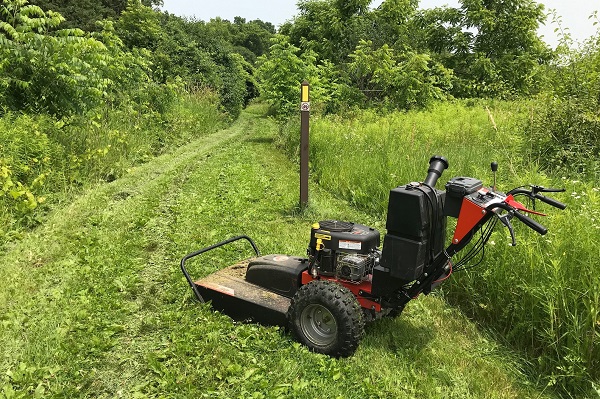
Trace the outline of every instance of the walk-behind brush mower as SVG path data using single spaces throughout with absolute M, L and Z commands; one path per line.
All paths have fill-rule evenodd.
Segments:
M 388 315 L 398 315 L 407 303 L 421 294 L 428 294 L 454 272 L 463 268 L 482 251 L 498 220 L 508 228 L 515 246 L 515 237 L 511 222 L 514 217 L 542 235 L 548 233 L 546 228 L 523 213 L 542 215 L 514 200 L 519 195 L 528 197 L 535 208 L 535 199 L 561 209 L 566 205 L 539 193 L 565 191 L 537 186 L 518 187 L 505 194 L 495 190 L 495 175 L 493 188 L 484 188 L 481 181 L 471 177 L 457 177 L 450 180 L 443 191 L 434 188 L 438 179 L 449 165 L 445 158 L 435 155 L 430 161 L 428 173 L 424 183 L 414 182 L 390 190 L 386 228 L 387 232 L 380 250 L 380 233 L 376 229 L 356 223 L 328 220 L 313 224 L 306 258 L 279 254 L 262 256 L 253 240 L 247 236 L 238 236 L 186 255 L 181 261 L 181 268 L 199 302 L 210 301 L 214 308 L 236 319 L 288 327 L 299 341 L 314 351 L 337 357 L 349 356 L 354 353 L 364 332 L 364 323 Z M 246 240 L 257 255 L 194 282 L 186 268 L 186 261 L 199 255 L 239 240 Z M 446 217 L 458 218 L 451 243 L 445 248 Z M 455 265 L 451 261 L 452 257 L 467 247 L 467 252 Z M 492 162 L 492 172 L 497 171 L 497 164 Z

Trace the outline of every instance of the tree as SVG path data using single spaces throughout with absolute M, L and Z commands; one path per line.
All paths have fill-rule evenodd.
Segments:
M 109 18 L 112 19 L 117 19 L 127 6 L 127 0 L 31 0 L 30 3 L 36 5 L 45 10 L 52 10 L 58 12 L 65 17 L 66 21 L 62 24 L 64 28 L 79 28 L 85 31 L 95 31 L 99 29 L 96 26 L 96 21 Z M 142 3 L 149 7 L 162 5 L 162 0 L 143 0 Z
M 372 0 L 335 0 L 334 4 L 336 8 L 339 12 L 341 19 L 347 20 L 351 18 L 356 15 L 363 15 L 368 12 L 368 8 Z
M 438 8 L 420 13 L 415 21 L 425 34 L 419 45 L 425 45 L 444 66 L 454 70 L 456 78 L 452 94 L 463 97 L 476 96 L 499 96 L 532 94 L 539 90 L 542 67 L 551 57 L 551 52 L 537 35 L 537 28 L 545 18 L 542 5 L 530 0 L 461 0 L 461 8 Z
M 347 65 L 352 80 L 357 86 L 370 100 L 379 102 L 394 108 L 406 109 L 425 106 L 433 100 L 444 98 L 446 90 L 450 87 L 451 73 L 440 65 L 433 62 L 427 54 L 419 54 L 412 51 L 397 53 L 386 44 L 379 48 L 374 48 L 371 41 L 361 41 L 354 52 L 349 56 L 353 61 Z
M 233 26 L 235 27 L 232 43 L 235 47 L 234 50 L 245 58 L 249 62 L 253 64 L 256 60 L 256 58 L 266 53 L 270 46 L 270 39 L 275 33 L 275 27 L 270 23 L 259 20 L 255 20 L 248 22 L 243 18 L 235 17 Z
M 354 49 L 367 30 L 369 22 L 368 15 L 368 6 L 372 0 L 357 0 L 353 1 L 341 0 L 300 0 L 298 6 L 300 13 L 293 21 L 282 26 L 280 32 L 290 37 L 291 43 L 304 50 L 310 50 L 315 52 L 319 60 L 327 59 L 338 65 L 348 60 L 348 56 Z
M 236 118 L 250 98 L 256 95 L 255 84 L 252 76 L 253 68 L 242 57 L 235 53 L 233 44 L 223 37 L 234 38 L 235 29 L 229 21 L 218 19 L 206 23 L 202 21 L 187 20 L 165 13 L 158 13 L 146 7 L 144 13 L 154 13 L 158 18 L 158 26 L 161 32 L 151 40 L 144 40 L 152 51 L 153 77 L 159 82 L 167 82 L 176 78 L 181 79 L 190 90 L 209 87 L 218 93 L 224 110 L 232 117 Z M 139 25 L 138 32 L 144 33 L 149 25 L 142 19 L 133 17 L 128 24 Z M 122 19 L 129 18 L 127 11 L 122 14 Z M 154 36 L 142 35 L 141 37 L 149 38 Z M 144 44 L 143 39 L 139 44 Z
M 411 37 L 413 27 L 411 23 L 417 10 L 418 4 L 418 0 L 385 0 L 379 7 L 369 14 L 370 23 L 368 24 L 369 28 L 364 39 L 372 41 L 376 47 L 380 47 L 387 44 L 398 50 L 403 51 L 409 50 L 413 45 Z
M 298 109 L 298 100 L 300 83 L 305 79 L 318 88 L 315 58 L 309 54 L 300 55 L 300 49 L 289 42 L 285 35 L 276 35 L 271 39 L 272 43 L 269 54 L 259 58 L 257 62 L 258 66 L 257 73 L 261 95 L 268 103 L 277 115 L 282 116 L 289 115 Z M 313 91 L 313 100 L 315 94 Z
M 126 46 L 131 49 L 136 48 L 145 48 L 153 51 L 158 45 L 158 43 L 164 33 L 161 27 L 160 22 L 159 14 L 150 7 L 143 5 L 140 0 L 128 0 L 126 9 L 121 14 L 116 24 L 117 33 L 122 39 Z
M 532 113 L 532 117 L 528 120 L 529 125 L 527 150 L 536 162 L 546 169 L 557 170 L 565 174 L 574 173 L 587 175 L 597 180 L 600 176 L 600 167 L 597 160 L 600 155 L 600 28 L 597 33 L 577 49 L 573 49 L 570 37 L 563 35 L 557 51 L 559 56 L 558 60 L 550 65 L 551 88 L 548 94 L 539 100 L 540 110 Z M 592 14 L 598 22 L 598 14 Z
M 46 112 L 60 116 L 83 112 L 97 105 L 101 100 L 110 83 L 104 76 L 104 71 L 110 63 L 110 56 L 105 46 L 100 41 L 85 36 L 83 31 L 75 29 L 67 30 L 56 30 L 64 18 L 59 14 L 51 11 L 45 12 L 39 7 L 27 4 L 26 0 L 2 0 L 0 7 L 0 51 L 2 62 L 0 62 L 0 98 L 8 110 L 28 110 L 36 112 Z

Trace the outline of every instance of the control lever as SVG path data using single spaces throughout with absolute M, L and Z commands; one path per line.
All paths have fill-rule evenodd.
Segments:
M 536 185 L 531 185 L 532 191 L 535 195 L 536 194 L 540 192 L 564 192 L 567 190 L 564 188 L 546 188 L 542 186 Z
M 514 215 L 510 212 L 503 215 L 498 216 L 499 219 L 503 225 L 505 225 L 508 229 L 510 233 L 512 241 L 511 246 L 516 246 L 516 239 L 514 229 L 511 223 L 510 224 L 510 220 L 513 216 Z
M 493 173 L 493 184 L 492 191 L 495 192 L 496 192 L 496 173 L 498 169 L 498 163 L 494 161 L 494 162 L 491 163 L 491 169 Z

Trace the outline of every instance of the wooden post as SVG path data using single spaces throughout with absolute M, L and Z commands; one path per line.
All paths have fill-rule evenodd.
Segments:
M 300 152 L 300 206 L 303 210 L 308 204 L 308 192 L 309 170 L 309 125 L 310 109 L 309 84 L 306 80 L 301 83 L 301 129 Z

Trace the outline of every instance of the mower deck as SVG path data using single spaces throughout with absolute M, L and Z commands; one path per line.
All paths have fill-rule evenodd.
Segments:
M 194 282 L 200 293 L 207 302 L 211 300 L 213 308 L 224 313 L 237 320 L 244 321 L 252 321 L 267 325 L 286 325 L 286 316 L 291 300 L 283 296 L 246 281 L 244 276 L 251 258 L 218 271 Z

